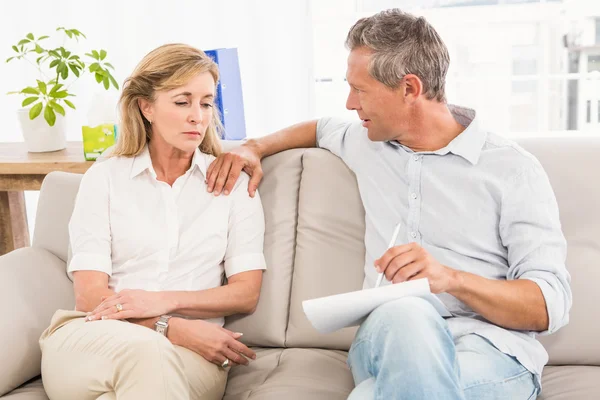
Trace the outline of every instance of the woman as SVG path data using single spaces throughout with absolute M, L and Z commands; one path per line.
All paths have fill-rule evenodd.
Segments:
M 246 364 L 257 355 L 238 340 L 242 334 L 223 329 L 224 316 L 254 311 L 258 300 L 265 262 L 263 254 L 264 218 L 260 200 L 247 195 L 247 177 L 227 196 L 213 196 L 206 191 L 206 168 L 220 152 L 219 134 L 220 122 L 214 104 L 218 70 L 216 64 L 201 51 L 183 44 L 173 44 L 160 47 L 146 55 L 126 82 L 120 100 L 121 122 L 118 142 L 110 158 L 91 167 L 83 177 L 69 226 L 72 255 L 67 271 L 74 283 L 76 311 L 58 310 L 40 340 L 42 351 L 42 375 L 45 388 L 51 399 L 222 399 L 229 365 Z M 222 286 L 223 272 L 229 281 Z

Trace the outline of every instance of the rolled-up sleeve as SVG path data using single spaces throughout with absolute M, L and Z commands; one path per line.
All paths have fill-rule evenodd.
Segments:
M 264 215 L 260 196 L 258 190 L 253 198 L 248 195 L 247 188 L 249 179 L 247 174 L 242 173 L 230 195 L 232 201 L 228 227 L 228 235 L 224 266 L 227 278 L 239 273 L 254 270 L 266 270 L 266 263 L 263 251 L 265 227 Z
M 500 233 L 503 243 L 507 247 L 509 268 L 506 279 L 529 279 L 539 286 L 545 300 L 549 322 L 549 328 L 539 334 L 551 334 L 568 323 L 570 310 L 572 303 L 572 294 L 570 286 L 570 276 L 566 268 L 566 241 L 561 229 L 558 207 L 555 196 L 547 176 L 541 165 L 533 162 L 529 167 L 519 172 L 516 177 L 511 179 L 503 197 L 500 225 Z
M 326 149 L 340 158 L 352 169 L 352 157 L 350 156 L 354 147 L 353 144 L 353 139 L 357 139 L 356 133 L 353 129 L 355 124 L 341 118 L 325 117 L 318 120 L 316 137 L 317 139 L 317 147 Z
M 111 276 L 112 272 L 111 249 L 111 239 L 109 213 L 109 176 L 104 164 L 95 164 L 84 174 L 76 197 L 74 209 L 69 224 L 69 235 L 72 257 L 67 269 L 69 277 L 72 281 L 74 271 L 85 270 L 91 270 L 103 272 Z

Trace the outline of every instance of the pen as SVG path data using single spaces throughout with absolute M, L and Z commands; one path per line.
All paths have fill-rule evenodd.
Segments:
M 388 249 L 394 246 L 400 229 L 401 223 L 398 223 L 395 228 L 393 235 L 390 242 L 388 246 Z M 377 282 L 376 280 L 375 288 L 379 287 L 382 281 L 384 275 L 382 271 L 381 273 L 378 274 Z

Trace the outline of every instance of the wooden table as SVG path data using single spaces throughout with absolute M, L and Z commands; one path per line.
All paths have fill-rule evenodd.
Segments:
M 52 171 L 62 171 L 76 173 L 84 173 L 94 162 L 85 160 L 81 142 L 68 142 L 66 149 L 54 152 L 38 153 L 29 153 L 22 141 L 13 143 L 0 143 L 0 255 L 5 254 L 17 248 L 29 246 L 30 241 L 24 196 L 24 190 L 39 190 L 45 176 Z

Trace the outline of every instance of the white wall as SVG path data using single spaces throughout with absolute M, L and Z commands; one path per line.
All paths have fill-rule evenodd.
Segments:
M 32 67 L 19 61 L 8 63 L 3 62 L 14 53 L 10 47 L 31 32 L 36 36 L 55 34 L 56 27 L 77 28 L 88 36 L 76 47 L 84 53 L 91 49 L 107 49 L 108 59 L 116 68 L 115 76 L 120 85 L 142 57 L 151 50 L 165 43 L 182 42 L 204 49 L 224 47 L 237 47 L 240 61 L 248 137 L 261 136 L 280 128 L 313 117 L 312 35 L 308 0 L 283 1 L 269 0 L 143 0 L 106 0 L 100 2 L 65 0 L 31 0 L 14 2 L 2 2 L 0 13 L 0 116 L 2 123 L 0 141 L 22 141 L 15 112 L 20 106 L 23 97 L 4 95 L 9 91 L 17 90 L 34 83 L 38 73 Z M 80 126 L 85 124 L 90 100 L 95 93 L 105 93 L 89 74 L 72 86 L 78 96 L 73 99 L 78 109 L 70 115 L 67 140 L 80 140 L 81 134 Z M 27 193 L 29 219 L 32 224 L 37 193 Z M 114 90 L 108 97 L 116 104 L 118 93 Z

